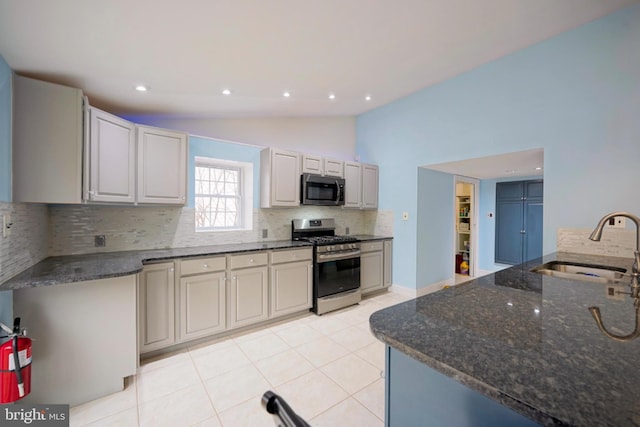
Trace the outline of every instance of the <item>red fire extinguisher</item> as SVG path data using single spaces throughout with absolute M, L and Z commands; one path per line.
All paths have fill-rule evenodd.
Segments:
M 16 402 L 30 393 L 31 381 L 32 340 L 26 337 L 25 331 L 20 329 L 20 319 L 18 316 L 14 321 L 13 330 L 0 322 L 0 328 L 8 334 L 2 338 L 8 338 L 10 340 L 0 345 L 0 404 Z

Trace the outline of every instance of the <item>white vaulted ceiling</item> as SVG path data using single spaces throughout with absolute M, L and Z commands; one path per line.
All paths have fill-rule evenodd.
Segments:
M 92 104 L 116 113 L 158 113 L 175 115 L 219 117 L 316 116 L 356 115 L 603 16 L 639 0 L 191 0 L 0 0 L 0 53 L 15 72 L 84 89 Z M 150 88 L 143 94 L 133 89 L 140 83 Z M 222 95 L 222 89 L 231 89 L 231 95 Z M 288 99 L 282 96 L 284 90 L 292 93 Z

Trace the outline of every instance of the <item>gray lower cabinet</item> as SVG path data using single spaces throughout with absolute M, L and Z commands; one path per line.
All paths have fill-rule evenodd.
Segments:
M 268 310 L 268 257 L 266 252 L 236 255 L 229 256 L 230 274 L 229 294 L 228 298 L 229 308 L 229 329 L 253 324 L 268 319 L 269 315 Z
M 179 314 L 178 341 L 184 341 L 199 338 L 221 332 L 226 329 L 226 258 L 222 257 L 204 258 L 182 261 L 180 263 L 179 301 L 177 305 Z
M 300 249 L 271 252 L 271 274 L 270 317 L 278 317 L 308 309 L 312 307 L 312 288 L 313 274 L 312 249 Z
M 175 268 L 174 262 L 161 263 L 145 265 L 140 275 L 138 296 L 139 306 L 139 338 L 140 354 L 169 346 L 175 343 L 175 305 L 174 300 L 175 288 L 174 284 Z
M 391 287 L 393 279 L 392 274 L 392 260 L 393 246 L 393 242 L 391 239 L 383 241 L 383 259 L 384 263 L 383 270 L 384 277 L 383 282 L 383 287 Z
M 365 242 L 361 243 L 361 259 L 360 270 L 361 274 L 360 278 L 361 282 L 361 292 L 364 294 L 378 290 L 383 289 L 383 244 L 380 240 L 373 242 Z
M 389 240 L 366 242 L 361 243 L 361 263 L 360 267 L 361 275 L 361 292 L 364 294 L 377 291 L 389 287 L 392 283 L 392 239 Z

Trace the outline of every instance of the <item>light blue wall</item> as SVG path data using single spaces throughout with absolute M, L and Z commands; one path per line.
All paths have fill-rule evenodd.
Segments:
M 560 227 L 592 227 L 603 214 L 617 209 L 640 213 L 640 197 L 635 197 L 640 174 L 640 48 L 640 5 L 635 5 L 411 95 L 357 117 L 357 149 L 363 161 L 377 163 L 385 179 L 380 182 L 380 209 L 394 210 L 394 282 L 412 288 L 416 287 L 417 218 L 423 215 L 417 211 L 418 187 L 417 171 L 419 166 L 544 147 L 545 195 L 543 250 L 545 254 L 556 250 L 556 230 Z M 401 221 L 402 211 L 410 212 L 410 221 Z M 434 262 L 428 261 L 426 268 L 437 268 Z
M 196 156 L 213 158 L 251 163 L 253 164 L 253 191 L 254 208 L 258 208 L 260 195 L 258 190 L 260 187 L 259 181 L 260 175 L 260 153 L 261 149 L 251 146 L 192 136 L 189 136 L 189 154 L 188 177 L 188 207 L 194 207 L 194 202 L 195 172 L 194 165 Z
M 11 202 L 12 169 L 11 162 L 12 157 L 11 144 L 12 133 L 11 135 L 12 85 L 12 71 L 2 56 L 0 54 L 0 201 Z
M 452 277 L 454 266 L 454 252 L 453 231 L 455 226 L 454 221 L 454 204 L 455 184 L 453 175 L 419 167 L 418 172 L 417 237 L 417 254 L 416 259 L 417 265 L 416 278 L 417 288 L 446 280 Z

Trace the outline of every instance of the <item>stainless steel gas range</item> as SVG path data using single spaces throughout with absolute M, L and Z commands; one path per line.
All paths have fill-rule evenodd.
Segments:
M 322 314 L 358 303 L 361 299 L 360 282 L 360 242 L 353 236 L 335 236 L 335 220 L 330 218 L 322 219 L 298 219 L 292 220 L 292 239 L 313 243 L 314 247 L 313 309 L 316 314 Z

